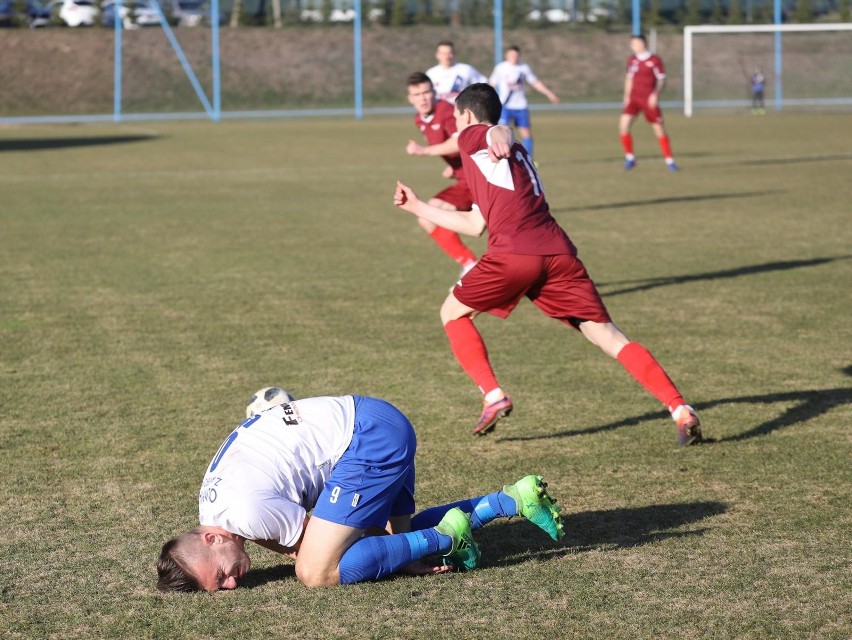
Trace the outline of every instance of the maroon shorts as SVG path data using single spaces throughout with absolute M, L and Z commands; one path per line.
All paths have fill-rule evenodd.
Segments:
M 546 256 L 511 254 L 487 254 L 482 256 L 474 268 L 465 275 L 452 291 L 461 303 L 478 311 L 491 313 L 501 318 L 507 318 L 523 297 L 527 297 L 548 316 L 575 327 L 585 320 L 606 323 L 612 321 L 594 283 L 590 278 L 582 262 L 576 256 L 564 255 Z
M 459 211 L 471 211 L 473 203 L 469 187 L 465 182 L 456 182 L 432 197 L 439 199 L 452 205 Z
M 625 107 L 623 113 L 627 115 L 634 116 L 641 112 L 644 113 L 646 120 L 650 123 L 656 123 L 661 124 L 663 121 L 662 113 L 658 103 L 655 107 L 649 107 L 647 103 L 647 99 L 643 100 L 632 97 Z

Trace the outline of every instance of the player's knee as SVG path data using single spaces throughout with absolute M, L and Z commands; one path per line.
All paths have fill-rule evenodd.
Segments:
M 296 576 L 303 585 L 310 588 L 333 586 L 339 584 L 339 574 L 335 571 L 329 571 L 328 568 L 315 566 L 305 562 L 301 563 L 297 561 L 296 566 Z

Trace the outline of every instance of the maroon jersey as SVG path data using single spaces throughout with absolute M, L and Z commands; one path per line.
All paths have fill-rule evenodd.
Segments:
M 531 255 L 576 255 L 576 249 L 564 231 L 550 214 L 539 177 L 532 161 L 521 144 L 514 143 L 510 157 L 494 164 L 488 156 L 487 133 L 491 127 L 487 125 L 474 125 L 465 129 L 459 136 L 459 145 L 469 187 L 486 223 L 488 234 L 487 254 L 508 253 Z
M 640 57 L 634 54 L 628 59 L 627 68 L 627 75 L 631 76 L 633 80 L 630 97 L 631 100 L 645 101 L 648 97 L 655 89 L 659 80 L 665 77 L 665 72 L 662 60 L 655 54 L 649 54 Z
M 418 112 L 415 116 L 415 124 L 424 135 L 428 145 L 440 144 L 453 137 L 457 131 L 453 105 L 440 100 L 435 103 L 435 108 L 432 114 L 424 119 Z M 453 177 L 459 180 L 463 180 L 463 173 L 462 162 L 459 154 L 441 156 L 444 160 L 453 170 Z

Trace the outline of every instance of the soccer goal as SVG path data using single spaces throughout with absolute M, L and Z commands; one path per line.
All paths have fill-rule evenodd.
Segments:
M 684 114 L 689 118 L 696 109 L 723 111 L 740 110 L 761 113 L 767 109 L 778 110 L 792 108 L 803 109 L 852 108 L 852 23 L 827 23 L 823 24 L 721 25 L 687 26 L 684 30 Z

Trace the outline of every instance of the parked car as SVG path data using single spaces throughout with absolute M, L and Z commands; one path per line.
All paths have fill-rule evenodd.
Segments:
M 51 10 L 49 6 L 41 3 L 39 0 L 27 0 L 25 10 L 26 22 L 30 28 L 42 28 L 47 27 L 51 24 L 52 18 Z
M 13 26 L 15 23 L 15 10 L 13 0 L 0 0 L 0 26 Z
M 124 29 L 134 29 L 145 26 L 154 26 L 160 24 L 157 11 L 150 0 L 129 0 L 122 2 L 121 9 L 122 25 Z M 114 27 L 116 0 L 105 0 L 101 6 L 101 24 L 109 29 Z
M 99 11 L 97 4 L 92 0 L 52 0 L 49 7 L 53 8 L 58 6 L 58 15 L 61 21 L 69 27 L 92 26 L 97 22 Z
M 203 22 L 210 24 L 210 6 L 206 0 L 171 0 L 170 8 L 172 19 L 176 22 L 177 26 L 190 27 L 197 26 Z M 219 20 L 218 24 L 221 26 L 227 23 L 227 17 L 224 13 L 220 11 Z

